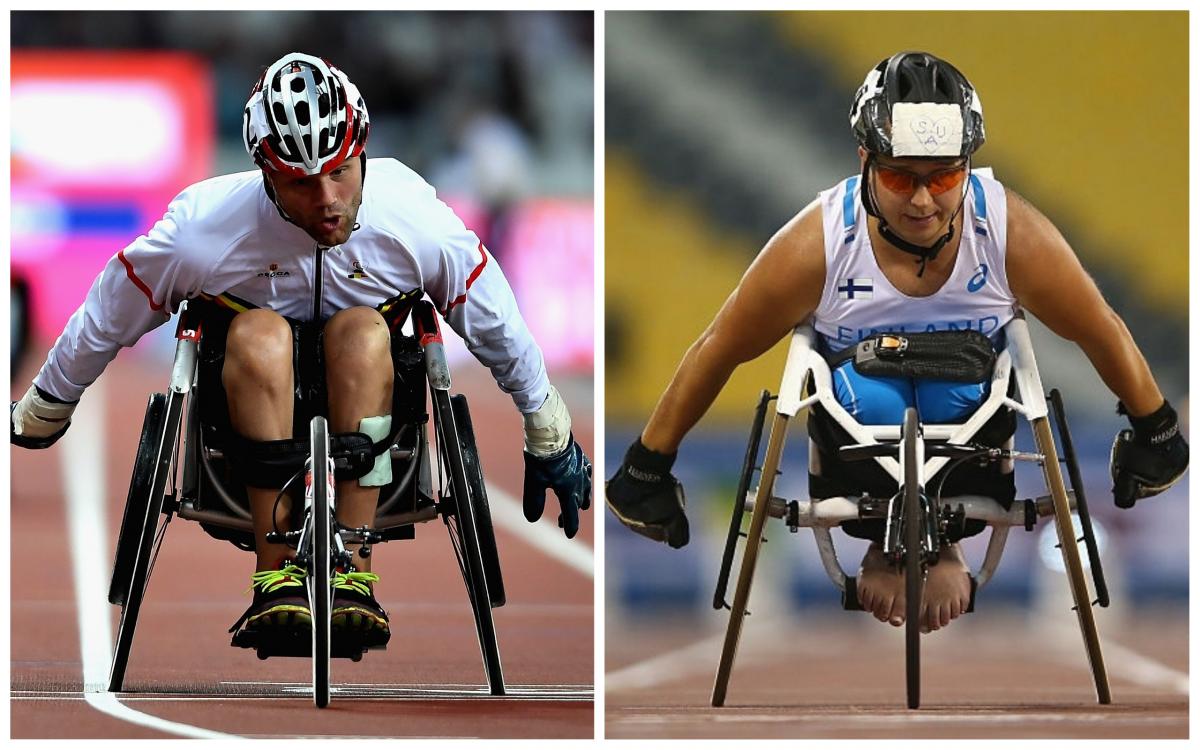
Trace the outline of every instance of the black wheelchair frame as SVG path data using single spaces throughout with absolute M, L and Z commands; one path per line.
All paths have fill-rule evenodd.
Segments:
M 313 619 L 312 644 L 274 645 L 236 634 L 232 645 L 255 649 L 260 659 L 281 656 L 312 657 L 314 701 L 319 708 L 330 702 L 330 657 L 360 660 L 365 649 L 355 644 L 330 651 L 330 586 L 315 585 L 315 581 L 330 581 L 331 569 L 347 560 L 346 542 L 369 544 L 414 537 L 415 525 L 441 518 L 447 527 L 471 605 L 489 691 L 493 695 L 505 695 L 505 684 L 491 609 L 505 604 L 504 587 L 479 456 L 465 395 L 450 393 L 451 381 L 436 314 L 430 302 L 418 301 L 412 308 L 414 334 L 423 356 L 437 446 L 436 473 L 427 438 L 428 412 L 424 384 L 419 388 L 421 419 L 394 427 L 389 449 L 393 464 L 393 483 L 381 490 L 374 528 L 347 529 L 336 522 L 331 472 L 339 465 L 329 450 L 328 422 L 321 416 L 311 422 L 303 524 L 285 540 L 295 541 L 309 562 L 308 591 Z M 205 443 L 197 406 L 198 352 L 203 322 L 183 304 L 178 317 L 176 352 L 168 392 L 150 394 L 118 539 L 108 600 L 122 608 L 108 689 L 121 692 L 141 605 L 157 553 L 172 517 L 199 522 L 210 535 L 253 550 L 252 526 L 240 483 L 230 483 L 227 461 L 221 450 Z
M 948 528 L 973 518 L 993 528 L 982 569 L 971 577 L 971 605 L 998 565 L 1008 530 L 1017 525 L 1031 532 L 1041 518 L 1053 517 L 1099 704 L 1111 704 L 1111 693 L 1092 606 L 1108 607 L 1109 597 L 1062 399 L 1057 389 L 1044 396 L 1024 316 L 1019 314 L 1004 330 L 1009 345 L 1000 355 L 992 381 L 992 396 L 964 425 L 920 425 L 915 409 L 908 409 L 900 428 L 859 426 L 832 396 L 830 369 L 815 347 L 816 334 L 809 324 L 795 330 L 778 397 L 764 390 L 758 403 L 736 494 L 713 602 L 714 609 L 729 609 L 730 617 L 710 701 L 714 707 L 724 706 L 752 582 L 768 516 L 782 519 L 793 534 L 803 527 L 812 527 L 827 575 L 842 592 L 842 605 L 849 610 L 861 610 L 854 579 L 841 569 L 829 530 L 845 522 L 878 519 L 885 523 L 884 556 L 906 572 L 906 698 L 910 710 L 920 706 L 920 606 L 925 572 L 949 541 Z M 890 473 L 898 490 L 889 497 L 832 497 L 791 500 L 774 495 L 789 420 L 804 409 L 820 405 L 858 443 L 837 448 L 842 461 L 873 460 Z M 928 497 L 925 483 L 943 469 L 953 471 L 953 461 L 1034 461 L 1042 466 L 1048 495 L 1016 502 L 1007 508 L 989 496 Z M 976 442 L 980 427 L 1001 408 L 1008 408 L 1030 421 L 1037 452 L 1020 452 L 1007 447 L 993 447 Z M 739 539 L 745 542 L 732 605 L 725 600 Z M 776 402 L 768 442 L 760 465 L 760 444 L 771 402 Z M 1091 599 L 1078 545 L 1084 542 L 1096 597 Z M 1063 450 L 1060 459 L 1049 420 L 1053 418 Z M 1082 535 L 1077 537 L 1071 511 L 1077 511 Z M 1072 489 L 1066 487 L 1059 463 L 1065 464 Z M 1021 400 L 1010 397 L 1010 381 Z M 810 436 L 810 464 L 816 448 Z M 760 474 L 757 488 L 751 487 L 755 473 Z M 741 529 L 748 515 L 749 529 Z

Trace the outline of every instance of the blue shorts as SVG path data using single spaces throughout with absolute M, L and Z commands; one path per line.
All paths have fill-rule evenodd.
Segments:
M 860 423 L 866 425 L 901 425 L 907 407 L 916 406 L 920 422 L 928 424 L 959 423 L 965 421 L 988 397 L 990 390 L 990 379 L 975 384 L 931 379 L 889 378 L 863 376 L 854 369 L 852 361 L 846 361 L 832 372 L 832 378 L 835 395 L 839 403 Z

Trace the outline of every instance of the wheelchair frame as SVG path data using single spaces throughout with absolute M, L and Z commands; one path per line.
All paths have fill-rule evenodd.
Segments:
M 919 607 L 924 568 L 938 554 L 937 518 L 953 512 L 985 522 L 992 529 L 981 570 L 971 576 L 973 605 L 976 591 L 989 581 L 1001 558 L 1008 531 L 1015 525 L 1031 531 L 1039 519 L 1053 516 L 1099 704 L 1112 702 L 1092 606 L 1109 606 L 1107 591 L 1060 394 L 1055 389 L 1045 398 L 1023 312 L 1004 327 L 1008 346 L 998 355 L 988 399 L 961 425 L 919 425 L 915 409 L 909 409 L 903 426 L 867 426 L 858 423 L 834 397 L 830 368 L 816 348 L 816 332 L 808 322 L 797 327 L 793 333 L 778 397 L 762 392 L 751 432 L 713 602 L 714 608 L 731 610 L 711 700 L 713 706 L 724 705 L 758 556 L 767 517 L 782 518 L 793 533 L 802 527 L 812 528 L 826 574 L 842 592 L 844 608 L 859 609 L 855 579 L 842 569 L 829 530 L 843 522 L 866 518 L 886 518 L 885 555 L 892 551 L 907 569 L 906 668 L 908 707 L 920 707 Z M 838 497 L 791 500 L 774 495 L 788 424 L 800 411 L 819 403 L 856 444 L 839 448 L 842 460 L 874 460 L 897 482 L 898 492 L 893 498 Z M 1016 502 L 1006 511 L 996 499 L 980 496 L 960 496 L 944 499 L 937 509 L 925 495 L 925 482 L 954 459 L 974 459 L 1034 461 L 1042 465 L 1048 495 Z M 969 442 L 1003 406 L 1030 421 L 1037 449 L 1033 454 L 1004 448 L 984 448 Z M 732 605 L 725 598 L 739 537 L 746 540 Z M 770 401 L 777 401 L 762 467 L 755 465 Z M 1085 541 L 1097 596 L 1091 600 L 1077 542 Z M 1054 416 L 1065 456 L 1060 460 L 1049 421 Z M 1083 536 L 1076 538 L 1071 511 L 1078 510 Z M 1066 462 L 1073 490 L 1067 491 L 1059 465 Z M 817 453 L 810 437 L 809 468 L 813 470 Z M 757 489 L 749 488 L 755 471 L 761 471 Z M 1008 395 L 1010 381 L 1014 381 L 1019 401 Z M 749 530 L 742 532 L 742 520 L 750 514 Z
M 412 537 L 414 525 L 441 518 L 446 525 L 468 593 L 490 694 L 505 695 L 505 684 L 491 609 L 505 604 L 504 588 L 478 452 L 465 396 L 450 394 L 451 380 L 434 306 L 422 299 L 413 306 L 414 329 L 422 351 L 437 442 L 438 486 L 435 490 L 424 420 L 394 428 L 389 452 L 393 460 L 407 463 L 386 497 L 381 493 L 374 529 L 345 529 L 336 522 L 330 497 L 305 500 L 315 508 L 302 530 L 319 539 L 317 556 L 338 556 L 346 541 L 368 543 Z M 240 504 L 213 466 L 224 458 L 220 450 L 204 443 L 195 395 L 201 322 L 181 304 L 176 333 L 176 350 L 168 392 L 150 395 L 117 544 L 109 602 L 122 608 L 108 691 L 121 691 L 142 600 L 164 533 L 173 515 L 228 532 L 223 538 L 246 550 L 253 539 L 249 510 Z M 313 647 L 282 646 L 234 641 L 232 645 L 254 648 L 262 660 L 271 656 L 314 657 L 314 702 L 321 708 L 329 701 L 329 656 L 360 660 L 365 648 L 328 650 L 328 622 L 324 623 L 325 649 L 321 648 L 314 609 Z M 308 466 L 312 485 L 321 484 L 325 461 L 315 460 L 329 451 L 326 419 L 313 418 Z M 412 509 L 391 513 L 405 492 L 417 498 Z M 330 570 L 327 560 L 313 568 Z M 322 512 L 329 523 L 312 518 Z M 328 606 L 321 614 L 328 620 Z

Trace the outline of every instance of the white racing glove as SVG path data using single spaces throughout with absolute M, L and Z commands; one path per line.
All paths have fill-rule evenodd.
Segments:
M 10 411 L 11 421 L 11 443 L 22 447 L 39 449 L 51 446 L 65 433 L 70 424 L 70 418 L 79 402 L 65 403 L 53 400 L 50 395 L 39 391 L 35 386 L 31 385 L 25 395 L 18 402 L 12 402 Z

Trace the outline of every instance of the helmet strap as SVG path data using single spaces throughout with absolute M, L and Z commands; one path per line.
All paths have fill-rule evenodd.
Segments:
M 277 210 L 282 219 L 290 223 L 296 224 L 282 207 L 279 202 L 268 174 L 268 168 L 260 167 L 262 172 L 264 189 L 269 199 Z
M 904 239 L 894 232 L 879 211 L 872 194 L 869 171 L 875 155 L 869 152 L 863 168 L 862 179 L 861 201 L 867 213 L 877 219 L 880 236 L 891 245 L 904 252 L 917 256 L 919 267 L 917 274 L 918 278 L 922 277 L 928 262 L 935 259 L 943 247 L 952 239 L 955 230 L 954 221 L 960 212 L 965 201 L 965 191 L 958 207 L 952 215 L 946 232 L 930 246 L 922 246 Z

